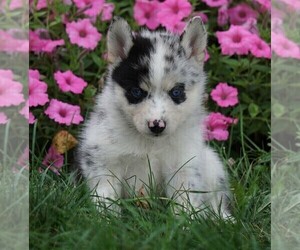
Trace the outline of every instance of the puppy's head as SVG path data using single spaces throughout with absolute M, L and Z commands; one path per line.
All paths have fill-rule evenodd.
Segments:
M 156 31 L 158 32 L 152 32 L 145 30 L 139 33 L 133 34 L 127 22 L 123 19 L 119 18 L 115 18 L 109 29 L 107 42 L 108 50 L 108 57 L 112 65 L 109 72 L 108 81 L 114 92 L 115 98 L 115 102 L 127 121 L 137 129 L 141 134 L 152 137 L 158 136 L 171 135 L 181 126 L 198 114 L 201 109 L 201 103 L 205 80 L 205 76 L 203 71 L 204 55 L 207 37 L 204 27 L 200 18 L 194 18 L 187 25 L 184 32 L 181 36 L 177 36 L 168 32 Z

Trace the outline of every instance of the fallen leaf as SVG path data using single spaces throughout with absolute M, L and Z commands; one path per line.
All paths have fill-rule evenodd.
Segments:
M 56 134 L 53 139 L 52 142 L 53 147 L 55 148 L 58 153 L 63 154 L 69 150 L 74 147 L 78 144 L 78 142 L 75 137 L 65 130 L 62 130 L 57 133 Z

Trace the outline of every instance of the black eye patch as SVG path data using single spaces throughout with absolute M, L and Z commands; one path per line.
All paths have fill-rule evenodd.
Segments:
M 168 92 L 169 95 L 175 104 L 179 104 L 185 101 L 186 100 L 185 85 L 183 83 L 179 83 Z
M 136 104 L 142 102 L 145 97 L 147 97 L 147 92 L 142 89 L 138 87 L 132 87 L 128 89 L 127 89 L 125 93 L 125 95 L 127 99 L 130 104 Z

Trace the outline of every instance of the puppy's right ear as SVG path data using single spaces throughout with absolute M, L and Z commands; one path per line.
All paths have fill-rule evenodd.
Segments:
M 119 58 L 123 59 L 127 57 L 129 51 L 133 44 L 133 41 L 132 32 L 129 25 L 128 24 L 123 18 L 118 17 L 114 17 L 114 18 L 109 28 L 107 38 L 108 60 L 113 63 L 114 62 Z

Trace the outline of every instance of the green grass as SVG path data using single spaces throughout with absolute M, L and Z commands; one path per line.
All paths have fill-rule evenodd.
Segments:
M 205 219 L 198 214 L 194 215 L 192 220 L 188 212 L 175 217 L 172 211 L 172 202 L 163 202 L 153 194 L 149 200 L 150 208 L 144 209 L 136 206 L 132 199 L 119 201 L 122 207 L 122 212 L 120 216 L 114 216 L 108 208 L 99 212 L 91 201 L 91 194 L 84 181 L 76 182 L 73 174 L 66 171 L 59 177 L 49 171 L 41 174 L 36 170 L 31 171 L 30 186 L 30 249 L 231 249 L 270 249 L 270 232 L 271 228 L 270 201 L 270 153 L 258 147 L 249 138 L 244 137 L 241 129 L 242 143 L 240 157 L 236 158 L 234 163 L 226 164 L 230 177 L 230 181 L 233 192 L 233 214 L 237 223 L 225 222 L 212 213 Z M 229 157 L 222 146 L 214 145 L 227 163 Z M 33 164 L 37 166 L 41 163 L 41 152 L 34 159 Z

